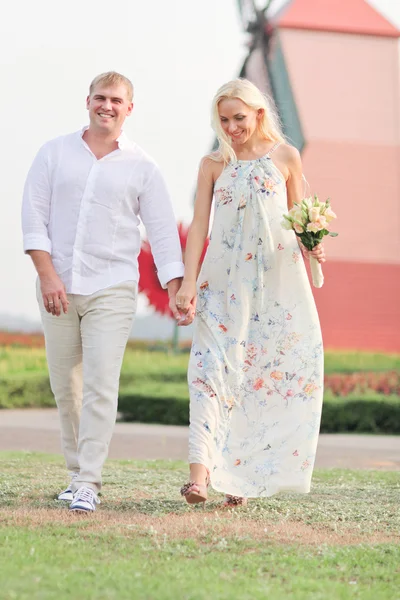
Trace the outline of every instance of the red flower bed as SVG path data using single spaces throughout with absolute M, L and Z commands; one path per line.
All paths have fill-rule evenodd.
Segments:
M 28 334 L 18 333 L 12 332 L 0 331 L 0 346 L 22 346 L 39 348 L 44 347 L 44 339 L 43 335 L 39 334 Z
M 358 372 L 351 374 L 333 374 L 325 376 L 325 389 L 331 391 L 334 396 L 346 396 L 354 392 L 362 394 L 371 391 L 387 395 L 394 394 L 400 395 L 400 373 L 396 371 L 389 371 L 385 372 Z

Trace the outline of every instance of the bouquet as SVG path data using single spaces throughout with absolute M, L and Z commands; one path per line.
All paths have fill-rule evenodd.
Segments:
M 336 215 L 331 208 L 329 199 L 321 203 L 315 194 L 314 197 L 305 198 L 301 203 L 294 203 L 293 207 L 288 214 L 284 214 L 284 219 L 282 223 L 283 228 L 289 230 L 293 229 L 306 249 L 310 251 L 321 242 L 324 235 L 335 237 L 339 234 L 329 231 L 331 221 L 337 218 Z M 324 280 L 322 269 L 320 263 L 312 256 L 310 256 L 310 263 L 313 285 L 318 288 L 322 287 Z

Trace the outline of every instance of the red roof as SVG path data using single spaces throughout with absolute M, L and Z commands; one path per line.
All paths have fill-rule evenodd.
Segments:
M 283 28 L 315 30 L 390 37 L 400 37 L 400 31 L 379 12 L 364 0 L 292 0 L 283 12 L 278 20 L 278 27 Z

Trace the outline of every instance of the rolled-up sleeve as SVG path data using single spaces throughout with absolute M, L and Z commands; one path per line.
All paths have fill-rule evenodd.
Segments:
M 22 206 L 22 220 L 23 246 L 24 252 L 31 250 L 42 250 L 51 254 L 52 246 L 48 233 L 48 227 L 50 214 L 51 187 L 50 183 L 48 159 L 45 147 L 42 147 L 36 156 L 28 173 L 24 188 Z
M 146 229 L 161 286 L 165 289 L 169 281 L 176 278 L 183 277 L 184 269 L 180 240 L 171 201 L 163 178 L 158 168 L 154 165 L 152 170 L 149 174 L 147 182 L 143 191 L 139 196 L 140 216 Z

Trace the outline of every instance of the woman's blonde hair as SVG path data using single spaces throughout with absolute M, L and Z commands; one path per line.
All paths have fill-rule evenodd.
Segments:
M 258 130 L 262 138 L 275 142 L 279 141 L 286 142 L 282 132 L 278 116 L 275 110 L 273 102 L 265 95 L 252 83 L 249 80 L 238 78 L 227 83 L 220 87 L 215 96 L 212 103 L 212 127 L 216 134 L 218 142 L 218 147 L 215 153 L 209 157 L 219 161 L 222 160 L 226 163 L 238 160 L 232 147 L 230 138 L 225 133 L 222 128 L 219 113 L 219 104 L 222 100 L 229 99 L 238 99 L 254 110 L 264 109 L 263 117 L 257 121 Z

